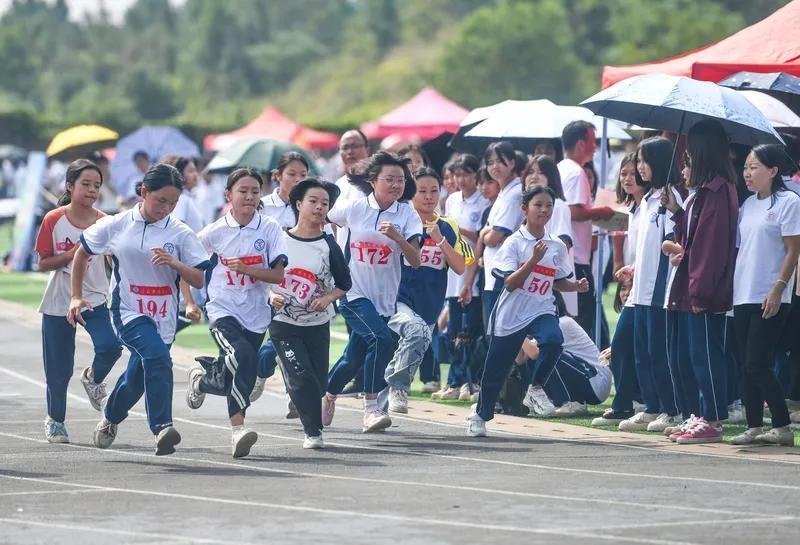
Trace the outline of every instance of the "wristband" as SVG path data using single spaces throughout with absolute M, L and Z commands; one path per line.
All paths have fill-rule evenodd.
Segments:
M 785 286 L 788 286 L 788 282 L 786 280 L 780 279 L 778 279 L 773 283 L 778 284 L 776 283 L 781 283 Z
M 443 237 L 441 241 L 437 243 L 436 244 L 437 247 L 441 247 L 445 242 L 447 242 L 446 238 Z

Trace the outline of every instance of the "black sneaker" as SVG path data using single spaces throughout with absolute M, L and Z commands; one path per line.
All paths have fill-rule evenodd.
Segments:
M 610 408 L 605 410 L 602 416 L 594 418 L 590 424 L 593 426 L 617 425 L 622 421 L 631 417 L 635 414 L 633 410 L 620 411 L 616 411 Z

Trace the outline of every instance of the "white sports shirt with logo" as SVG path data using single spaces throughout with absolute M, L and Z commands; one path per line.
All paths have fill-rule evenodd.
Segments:
M 520 288 L 513 291 L 503 289 L 488 324 L 487 331 L 490 335 L 504 336 L 509 335 L 525 327 L 538 317 L 547 314 L 556 314 L 553 286 L 556 281 L 572 277 L 573 271 L 566 245 L 558 238 L 547 232 L 542 239 L 547 246 L 547 251 Z M 502 246 L 494 258 L 492 275 L 500 281 L 521 268 L 529 259 L 538 240 L 523 226 L 505 240 Z
M 401 253 L 399 245 L 378 231 L 381 222 L 390 222 L 407 241 L 420 240 L 423 232 L 422 223 L 417 213 L 408 202 L 395 202 L 386 210 L 382 210 L 372 194 L 367 197 L 347 202 L 338 201 L 328 215 L 329 220 L 337 225 L 348 229 L 348 237 L 345 242 L 344 253 L 351 271 L 352 285 L 346 296 L 347 301 L 365 298 L 373 303 L 380 316 L 391 316 L 395 313 L 398 291 L 401 275 Z
M 103 218 L 83 232 L 81 239 L 84 249 L 92 255 L 111 254 L 113 262 L 113 271 L 111 281 L 111 305 L 112 323 L 117 331 L 124 325 L 139 317 L 146 316 L 153 320 L 163 341 L 169 345 L 174 341 L 177 319 L 179 288 L 179 276 L 175 270 L 166 265 L 153 265 L 151 260 L 154 255 L 153 248 L 163 248 L 189 266 L 204 269 L 208 267 L 208 256 L 202 247 L 195 233 L 183 223 L 169 216 L 150 224 L 143 219 L 139 204 L 128 211 Z
M 489 214 L 487 224 L 493 229 L 510 236 L 519 228 L 524 219 L 524 214 L 521 208 L 522 198 L 521 180 L 517 177 L 501 190 Z M 495 279 L 491 272 L 494 267 L 494 259 L 499 250 L 500 245 L 493 247 L 485 247 L 483 255 L 484 275 L 484 289 L 491 291 L 495 286 Z
M 257 333 L 266 332 L 271 319 L 271 312 L 268 302 L 269 284 L 258 280 L 247 274 L 233 271 L 227 267 L 229 259 L 238 258 L 246 265 L 266 269 L 275 267 L 279 263 L 287 264 L 287 250 L 281 226 L 274 220 L 256 213 L 249 224 L 241 226 L 230 212 L 206 227 L 198 235 L 205 250 L 211 255 L 212 267 L 207 285 L 208 298 L 206 309 L 211 324 L 222 317 L 233 317 L 247 330 Z
M 445 216 L 455 219 L 459 227 L 474 232 L 479 232 L 481 228 L 481 217 L 486 208 L 491 206 L 491 202 L 483 196 L 476 190 L 469 198 L 463 198 L 461 190 L 447 197 L 445 205 Z M 464 275 L 455 274 L 452 270 L 448 270 L 448 278 L 446 298 L 458 297 L 463 286 Z M 478 274 L 476 275 L 473 290 L 474 297 L 479 294 L 477 283 Z M 461 238 L 474 250 L 476 245 L 465 237 Z

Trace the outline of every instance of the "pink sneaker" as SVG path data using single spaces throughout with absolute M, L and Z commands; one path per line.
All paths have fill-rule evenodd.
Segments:
M 665 432 L 670 431 L 668 435 L 669 441 L 676 442 L 678 437 L 687 432 L 701 419 L 692 414 L 680 426 L 674 427 L 670 430 L 665 430 Z
M 330 426 L 334 417 L 335 409 L 336 396 L 332 396 L 326 393 L 322 399 L 322 423 L 324 427 Z
M 723 438 L 722 431 L 722 425 L 718 424 L 713 426 L 707 422 L 704 418 L 698 418 L 692 427 L 678 437 L 675 441 L 679 444 L 696 444 L 722 442 Z

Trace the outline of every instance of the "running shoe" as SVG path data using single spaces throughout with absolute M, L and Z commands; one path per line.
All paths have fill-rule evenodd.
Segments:
M 473 410 L 467 419 L 468 423 L 466 435 L 472 437 L 487 437 L 486 423 L 477 413 L 474 406 Z
M 763 428 L 758 427 L 756 428 L 749 428 L 744 432 L 732 438 L 730 442 L 734 445 L 744 445 L 763 444 L 757 437 L 763 434 Z
M 256 378 L 253 388 L 249 397 L 251 403 L 255 402 L 256 400 L 260 398 L 264 391 L 265 385 L 267 378 L 257 377 Z
M 178 431 L 172 425 L 162 428 L 155 438 L 156 445 L 156 456 L 173 454 L 175 451 L 175 446 L 181 442 L 181 437 Z
M 795 411 L 791 413 L 790 414 L 790 421 L 793 423 L 800 424 L 800 411 Z
M 773 428 L 768 431 L 757 436 L 756 439 L 766 444 L 788 446 L 794 446 L 794 434 L 789 425 L 777 428 Z
M 431 400 L 458 400 L 460 395 L 460 388 L 456 388 L 447 386 L 447 387 L 442 389 L 437 392 L 434 392 L 431 396 Z
M 322 423 L 324 427 L 330 426 L 334 417 L 336 397 L 326 393 L 322 399 Z
M 655 413 L 639 412 L 631 417 L 620 422 L 617 429 L 624 432 L 646 431 L 649 424 L 655 421 L 659 415 Z
M 96 427 L 93 436 L 93 444 L 98 448 L 104 449 L 109 448 L 115 439 L 117 434 L 117 424 L 110 423 L 104 416 Z
M 682 415 L 669 415 L 666 413 L 660 413 L 654 421 L 648 424 L 646 430 L 649 432 L 654 432 L 663 433 L 666 428 L 678 425 L 683 421 Z
M 374 407 L 375 408 L 365 409 L 362 432 L 367 433 L 382 431 L 391 426 L 392 422 L 389 416 L 378 408 Z
M 619 425 L 620 422 L 633 416 L 634 414 L 632 410 L 624 411 L 616 411 L 610 408 L 604 411 L 602 416 L 594 418 L 591 423 L 592 426 Z
M 188 378 L 186 396 L 186 401 L 189 408 L 193 409 L 197 409 L 201 407 L 205 398 L 205 393 L 200 391 L 200 383 L 203 378 L 204 374 L 203 368 L 198 366 L 190 369 L 188 373 Z
M 725 421 L 729 423 L 734 423 L 738 424 L 746 422 L 746 416 L 745 412 L 744 407 L 741 400 L 736 400 L 728 406 L 728 419 Z
M 568 401 L 556 409 L 551 415 L 555 417 L 571 417 L 587 415 L 588 411 L 587 404 L 574 401 Z
M 433 393 L 439 391 L 441 387 L 440 383 L 437 381 L 431 381 L 423 384 L 421 389 L 421 393 Z
M 530 385 L 522 403 L 537 415 L 542 416 L 549 416 L 555 411 L 555 407 L 545 392 L 541 387 Z
M 675 441 L 679 444 L 699 444 L 723 442 L 722 424 L 714 425 L 709 424 L 704 418 L 698 418 L 688 430 L 677 437 Z
M 299 414 L 296 407 L 290 398 L 288 394 L 286 394 L 287 404 L 287 412 L 285 418 L 288 419 L 295 419 L 299 418 Z
M 682 423 L 678 426 L 671 426 L 666 428 L 663 433 L 668 437 L 671 442 L 676 442 L 678 437 L 692 428 L 699 419 L 693 414 Z
M 303 449 L 321 449 L 325 448 L 325 443 L 321 434 L 317 436 L 306 436 L 303 443 Z
M 390 388 L 389 395 L 389 411 L 395 413 L 408 414 L 408 392 L 398 389 Z
M 83 369 L 80 376 L 80 380 L 86 392 L 88 398 L 93 408 L 98 411 L 101 411 L 105 399 L 107 395 L 105 382 L 97 384 L 94 382 L 92 368 L 88 367 Z
M 248 455 L 253 445 L 257 442 L 258 434 L 253 430 L 246 428 L 243 426 L 237 426 L 232 429 L 232 454 L 233 458 L 241 458 Z
M 48 415 L 44 423 L 46 440 L 51 443 L 70 443 L 69 438 L 64 423 L 55 421 Z

